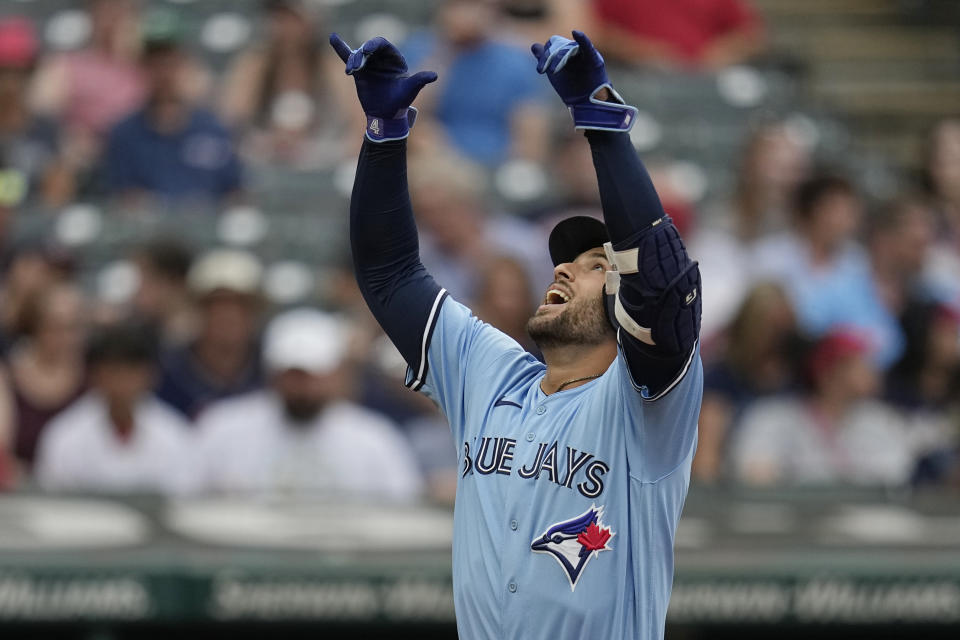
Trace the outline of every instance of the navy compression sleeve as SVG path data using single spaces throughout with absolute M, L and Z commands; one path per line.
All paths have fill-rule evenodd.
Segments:
M 360 153 L 350 207 L 350 238 L 357 281 L 364 298 L 372 313 L 408 363 L 414 375 L 409 385 L 417 390 L 422 384 L 426 371 L 426 350 L 439 308 L 446 293 L 430 276 L 420 261 L 418 237 L 408 191 L 406 168 L 406 140 L 376 143 L 365 140 Z
M 586 136 L 590 144 L 594 165 L 596 170 L 605 222 L 614 247 L 630 239 L 638 232 L 649 228 L 651 224 L 665 215 L 662 205 L 649 175 L 634 149 L 627 133 L 592 130 L 587 130 Z
M 598 180 L 605 223 L 615 252 L 637 251 L 633 258 L 634 274 L 622 270 L 618 292 L 620 343 L 636 385 L 645 389 L 650 398 L 656 398 L 670 390 L 688 368 L 698 339 L 700 311 L 699 271 L 688 255 L 676 229 L 665 213 L 650 177 L 633 147 L 627 133 L 589 130 L 585 135 L 589 141 Z M 645 332 L 657 344 L 650 344 L 639 338 Z

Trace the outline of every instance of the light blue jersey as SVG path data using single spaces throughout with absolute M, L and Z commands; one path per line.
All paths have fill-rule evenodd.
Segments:
M 432 398 L 448 417 L 459 452 L 460 474 L 456 497 L 453 557 L 454 594 L 459 635 L 464 639 L 661 639 L 672 585 L 674 536 L 689 484 L 702 391 L 702 370 L 698 347 L 694 349 L 674 384 L 655 401 L 644 400 L 633 384 L 621 353 L 601 377 L 575 388 L 546 396 L 539 386 L 547 368 L 506 335 L 473 317 L 469 309 L 439 292 L 421 345 L 427 354 L 419 369 L 408 371 L 408 384 Z

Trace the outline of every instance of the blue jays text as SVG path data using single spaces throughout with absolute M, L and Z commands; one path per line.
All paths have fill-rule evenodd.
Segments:
M 539 443 L 535 458 L 522 468 L 513 462 L 516 443 L 515 439 L 503 437 L 481 437 L 479 446 L 474 446 L 475 454 L 472 458 L 470 442 L 464 442 L 461 478 L 473 472 L 483 475 L 497 474 L 510 476 L 515 470 L 517 476 L 524 479 L 540 480 L 541 474 L 558 485 L 571 489 L 576 488 L 584 497 L 595 498 L 602 494 L 604 487 L 602 477 L 611 469 L 607 463 L 595 458 L 594 454 L 565 446 L 561 452 L 558 441 Z M 581 470 L 583 480 L 574 486 L 574 479 Z

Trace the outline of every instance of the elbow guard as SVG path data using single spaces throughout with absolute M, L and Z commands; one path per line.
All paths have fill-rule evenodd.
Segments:
M 631 245 L 629 249 L 615 251 L 610 242 L 604 245 L 608 258 L 615 270 L 608 272 L 605 291 L 607 315 L 615 329 L 625 331 L 639 341 L 654 348 L 661 355 L 678 355 L 686 352 L 694 346 L 699 335 L 701 316 L 701 280 L 698 264 L 690 259 L 677 230 L 668 217 L 664 216 L 624 244 Z

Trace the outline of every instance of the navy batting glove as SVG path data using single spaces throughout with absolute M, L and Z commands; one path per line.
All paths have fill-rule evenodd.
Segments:
M 406 138 L 415 121 L 417 111 L 411 104 L 423 87 L 437 79 L 437 73 L 426 71 L 409 76 L 407 63 L 397 48 L 383 37 L 377 37 L 367 41 L 356 50 L 352 50 L 336 33 L 331 33 L 329 42 L 346 66 L 345 73 L 354 77 L 359 100 L 367 118 L 366 135 L 373 143 Z
M 554 88 L 570 111 L 577 129 L 591 129 L 617 131 L 629 131 L 633 125 L 637 109 L 626 104 L 611 85 L 606 72 L 603 58 L 585 34 L 576 30 L 572 32 L 574 41 L 554 34 L 545 44 L 536 43 L 530 48 L 537 59 L 537 72 L 546 75 Z M 615 102 L 601 101 L 596 96 L 603 89 L 607 89 Z

